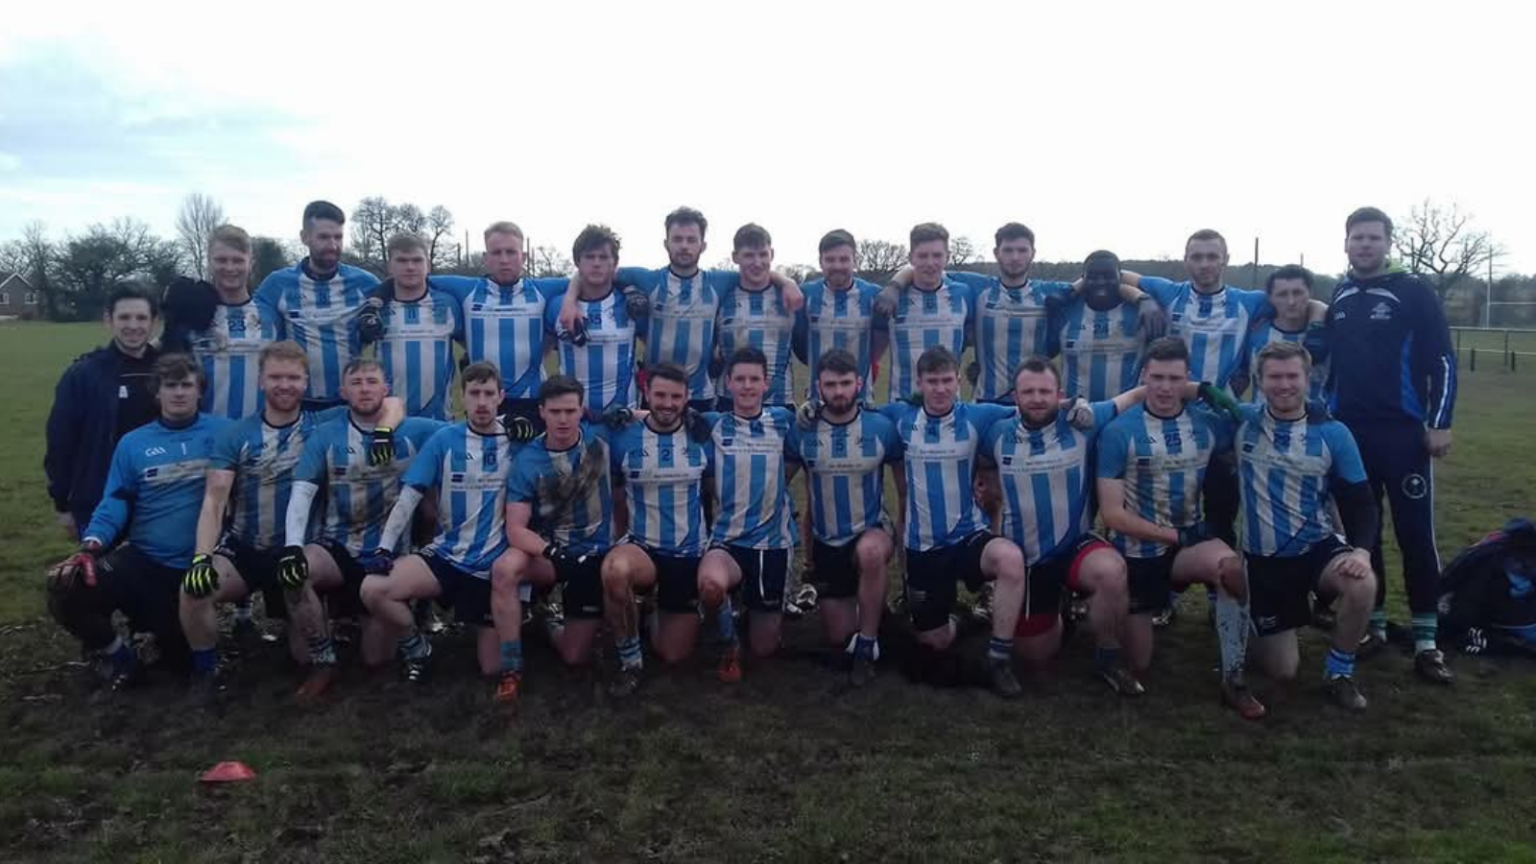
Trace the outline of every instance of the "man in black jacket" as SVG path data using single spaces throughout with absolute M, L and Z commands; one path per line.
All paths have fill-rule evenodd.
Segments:
M 50 497 L 60 522 L 71 539 L 76 541 L 100 500 L 111 459 L 118 440 L 129 431 L 155 419 L 159 415 L 149 378 L 159 353 L 150 342 L 159 312 L 153 294 L 139 283 L 127 282 L 116 284 L 107 297 L 103 319 L 111 335 L 112 342 L 75 360 L 58 382 L 46 429 L 47 446 L 44 463 Z

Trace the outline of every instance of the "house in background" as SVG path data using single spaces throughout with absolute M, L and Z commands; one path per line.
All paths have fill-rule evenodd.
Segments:
M 41 305 L 38 293 L 28 281 L 18 273 L 0 272 L 0 318 L 13 317 L 24 319 L 35 319 L 41 316 Z

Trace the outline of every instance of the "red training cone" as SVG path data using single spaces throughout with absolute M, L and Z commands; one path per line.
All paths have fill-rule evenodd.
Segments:
M 218 783 L 244 781 L 253 779 L 257 777 L 256 772 L 242 762 L 236 761 L 224 761 L 218 763 L 200 776 L 200 781 L 206 783 Z

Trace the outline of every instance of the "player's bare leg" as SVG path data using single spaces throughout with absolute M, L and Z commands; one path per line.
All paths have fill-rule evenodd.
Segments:
M 698 579 L 700 600 L 708 618 L 712 614 L 716 619 L 719 634 L 724 646 L 718 673 L 720 680 L 726 683 L 738 683 L 742 678 L 740 646 L 729 604 L 730 593 L 742 580 L 741 570 L 730 554 L 722 549 L 709 549 L 701 559 Z
M 601 569 L 604 598 L 604 615 L 612 632 L 619 663 L 619 675 L 611 689 L 614 696 L 630 696 L 639 686 L 643 669 L 643 655 L 639 634 L 639 612 L 634 593 L 654 588 L 657 576 L 655 567 L 646 551 L 626 542 L 611 549 L 604 558 Z
M 548 560 L 533 557 L 517 549 L 510 549 L 493 562 L 491 607 L 495 631 L 498 635 L 498 664 L 500 675 L 494 699 L 499 704 L 515 704 L 519 698 L 523 671 L 522 624 L 523 585 L 529 588 L 553 586 L 557 577 Z
M 1223 701 L 1246 719 L 1259 720 L 1268 712 L 1248 688 L 1244 674 L 1248 636 L 1251 628 L 1245 571 L 1240 558 L 1221 540 L 1208 540 L 1180 550 L 1173 561 L 1172 582 L 1176 588 L 1198 581 L 1217 591 L 1216 620 L 1221 657 Z
M 364 579 L 360 591 L 361 599 L 372 620 L 395 640 L 402 660 L 402 674 L 407 681 L 418 683 L 425 680 L 432 653 L 430 640 L 419 628 L 411 605 L 413 601 L 440 596 L 441 587 L 426 561 L 418 555 L 410 555 L 395 561 L 389 573 L 369 575 Z
M 1002 538 L 995 538 L 988 542 L 981 555 L 981 567 L 984 577 L 995 584 L 991 619 L 992 635 L 988 650 L 988 671 L 993 691 L 1006 698 L 1013 698 L 1021 693 L 1022 689 L 1012 669 L 1014 636 L 1025 598 L 1026 584 L 1026 571 L 1023 553 L 1014 543 Z
M 1095 641 L 1094 665 L 1096 673 L 1117 692 L 1126 696 L 1140 696 L 1145 688 L 1130 671 L 1121 656 L 1129 618 L 1129 596 L 1125 561 L 1114 549 L 1102 547 L 1093 550 L 1080 561 L 1076 583 L 1089 596 L 1088 624 Z
M 182 629 L 191 650 L 192 666 L 191 684 L 193 698 L 210 703 L 221 689 L 217 651 L 217 604 L 241 601 L 249 597 L 250 589 L 230 560 L 221 555 L 214 554 L 211 558 L 211 563 L 218 576 L 218 584 L 213 592 L 202 597 L 194 597 L 185 590 L 178 593 L 178 615 Z

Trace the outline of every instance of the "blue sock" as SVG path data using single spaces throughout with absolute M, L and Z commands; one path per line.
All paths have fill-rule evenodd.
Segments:
M 511 672 L 520 674 L 523 670 L 523 655 L 521 639 L 510 641 L 502 641 L 499 647 L 501 672 Z
M 112 643 L 103 650 L 103 654 L 109 657 L 114 670 L 118 672 L 124 672 L 132 670 L 137 665 L 137 657 L 133 647 L 119 636 L 115 638 Z
M 616 646 L 621 668 L 626 670 L 642 668 L 643 659 L 640 639 L 637 635 L 618 641 Z
M 308 639 L 308 647 L 311 663 L 317 665 L 335 665 L 337 661 L 333 640 L 328 636 L 323 636 Z
M 1368 628 L 1368 632 L 1385 640 L 1386 636 L 1387 628 L 1387 614 L 1384 608 L 1373 610 L 1370 616 Z
M 195 672 L 201 674 L 206 674 L 214 672 L 217 666 L 217 654 L 216 649 L 193 649 L 192 654 L 192 665 Z
M 1114 668 L 1119 664 L 1120 647 L 1095 646 L 1093 663 L 1096 670 L 1109 670 Z
M 991 660 L 1010 660 L 1012 655 L 1014 640 L 1001 638 L 995 636 L 990 639 L 988 647 L 988 658 Z
M 235 617 L 236 621 L 247 622 L 252 619 L 252 606 L 251 602 L 248 598 L 238 602 L 235 607 Z
M 1352 677 L 1354 673 L 1355 657 L 1354 652 L 1343 652 L 1335 648 L 1330 648 L 1325 659 L 1325 680 L 1340 677 Z
M 1414 614 L 1411 619 L 1411 629 L 1414 642 L 1415 653 L 1436 649 L 1437 625 L 1437 616 L 1432 613 L 1424 615 Z
M 855 656 L 864 658 L 872 661 L 878 659 L 878 638 L 873 638 L 865 637 L 861 634 L 857 634 L 855 638 L 854 651 Z
M 737 640 L 732 602 L 728 595 L 725 600 L 719 608 L 717 615 L 718 638 L 723 642 L 734 644 Z
M 399 650 L 407 660 L 416 661 L 423 660 L 431 655 L 431 643 L 421 634 L 419 630 L 413 627 L 408 634 L 399 640 Z

